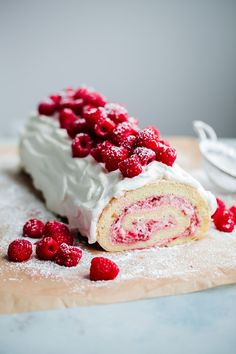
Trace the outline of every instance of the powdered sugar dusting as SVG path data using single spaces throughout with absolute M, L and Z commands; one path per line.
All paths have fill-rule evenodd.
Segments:
M 236 230 L 231 234 L 221 233 L 212 228 L 205 240 L 167 248 L 154 248 L 116 253 L 109 253 L 88 245 L 78 240 L 75 244 L 83 249 L 83 255 L 77 267 L 67 268 L 48 261 L 39 261 L 34 254 L 28 262 L 18 263 L 12 263 L 5 260 L 1 262 L 0 275 L 4 282 L 23 282 L 26 273 L 34 283 L 46 278 L 54 282 L 66 282 L 71 293 L 83 293 L 87 288 L 110 287 L 124 281 L 138 279 L 166 279 L 172 277 L 193 277 L 198 274 L 203 274 L 207 271 L 217 276 L 225 270 L 236 269 Z M 30 179 L 25 175 L 19 172 L 18 157 L 12 156 L 0 156 L 0 189 L 1 193 L 0 204 L 0 258 L 4 259 L 7 252 L 8 244 L 15 239 L 21 237 L 22 226 L 28 218 L 39 218 L 45 221 L 55 219 L 55 215 L 47 210 L 39 194 L 32 188 Z M 118 277 L 113 281 L 107 281 L 91 282 L 88 277 L 89 273 L 90 261 L 96 255 L 107 257 L 116 262 L 120 269 Z M 236 203 L 236 197 L 229 196 L 225 199 L 230 204 Z M 37 240 L 28 239 L 33 243 Z M 11 275 L 7 276 L 8 271 Z

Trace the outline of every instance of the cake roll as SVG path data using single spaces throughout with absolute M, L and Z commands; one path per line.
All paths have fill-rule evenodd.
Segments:
M 38 111 L 32 113 L 23 130 L 20 142 L 20 155 L 22 167 L 31 176 L 35 188 L 42 192 L 47 208 L 57 214 L 68 219 L 69 226 L 87 238 L 90 244 L 97 242 L 106 251 L 119 251 L 157 246 L 168 246 L 202 238 L 209 228 L 211 217 L 216 208 L 216 201 L 214 196 L 203 188 L 201 184 L 185 171 L 175 162 L 176 156 L 175 149 L 166 141 L 161 138 L 157 129 L 153 127 L 140 129 L 136 119 L 129 116 L 125 108 L 118 104 L 108 103 L 102 95 L 89 88 L 82 87 L 78 89 L 69 89 L 50 96 L 38 105 Z

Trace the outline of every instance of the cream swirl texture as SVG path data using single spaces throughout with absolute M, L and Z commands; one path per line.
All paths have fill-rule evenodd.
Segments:
M 160 162 L 154 161 L 144 167 L 143 172 L 139 175 L 133 178 L 123 178 L 119 170 L 107 173 L 103 164 L 97 163 L 91 155 L 84 158 L 72 158 L 71 153 L 71 140 L 67 135 L 66 130 L 60 128 L 59 123 L 57 119 L 40 115 L 32 115 L 29 120 L 22 134 L 20 145 L 20 153 L 22 166 L 32 177 L 34 186 L 43 193 L 48 208 L 59 215 L 68 217 L 70 227 L 79 229 L 81 234 L 87 237 L 90 244 L 96 242 L 96 230 L 99 217 L 102 211 L 113 197 L 119 197 L 127 191 L 138 188 L 162 178 L 186 184 L 195 187 L 202 196 L 208 202 L 210 213 L 214 213 L 216 206 L 216 201 L 214 196 L 203 188 L 201 184 L 175 163 L 172 168 Z

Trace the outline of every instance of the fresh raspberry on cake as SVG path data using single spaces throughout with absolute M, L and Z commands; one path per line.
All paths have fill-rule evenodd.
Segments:
M 120 139 L 119 144 L 119 146 L 121 146 L 127 149 L 131 153 L 133 150 L 135 146 L 136 136 L 134 135 L 130 135 L 128 136 L 127 136 L 122 139 Z
M 139 158 L 142 165 L 146 165 L 152 161 L 156 159 L 156 154 L 153 150 L 143 147 L 139 147 L 135 149 L 133 153 L 137 155 Z
M 65 243 L 69 245 L 72 245 L 73 243 L 73 236 L 72 236 L 68 227 L 68 226 L 60 222 L 56 221 L 49 221 L 45 224 L 44 229 L 43 237 L 50 237 L 54 239 L 59 245 L 63 243 Z
M 124 122 L 128 120 L 128 112 L 124 107 L 117 103 L 108 103 L 107 105 L 106 103 L 105 109 L 109 118 L 115 122 L 116 124 Z
M 173 147 L 167 146 L 161 143 L 157 143 L 157 146 L 155 151 L 156 153 L 156 157 L 157 161 L 161 162 L 169 166 L 172 166 L 174 163 L 176 159 L 177 155 L 176 151 Z
M 37 242 L 36 247 L 36 253 L 39 259 L 44 260 L 53 260 L 59 248 L 59 245 L 57 241 L 51 237 L 44 237 L 43 239 Z
M 59 107 L 60 102 L 62 98 L 63 97 L 59 94 L 53 94 L 48 97 L 55 103 L 57 108 Z
M 81 134 L 76 135 L 72 143 L 72 156 L 74 157 L 78 157 L 80 158 L 85 157 L 90 153 L 92 146 L 92 140 L 90 136 L 88 134 L 84 133 L 79 133 Z
M 126 177 L 130 178 L 134 177 L 138 175 L 142 172 L 142 167 L 140 159 L 137 155 L 133 155 L 123 161 L 119 163 L 119 168 L 123 176 Z
M 54 259 L 55 262 L 60 265 L 68 267 L 72 267 L 77 265 L 82 256 L 82 250 L 76 247 L 70 246 L 65 243 L 62 243 L 60 246 L 58 251 Z
M 107 117 L 106 113 L 104 109 L 105 108 L 99 107 L 97 108 L 91 107 L 87 109 L 86 109 L 83 114 L 84 118 L 85 118 L 87 123 L 90 128 L 93 128 L 97 122 L 98 123 L 100 121 L 105 120 Z
M 64 129 L 67 129 L 70 125 L 72 123 L 76 120 L 77 117 L 73 111 L 69 108 L 66 108 L 60 111 L 59 117 L 60 127 Z
M 105 280 L 103 281 L 111 280 L 115 279 L 117 276 L 119 272 L 119 268 L 116 264 L 116 263 L 107 258 L 103 257 L 96 257 L 92 259 L 90 269 L 90 280 L 94 281 Z
M 111 136 L 112 133 L 116 126 L 114 122 L 110 119 L 108 118 L 104 118 L 106 119 L 101 119 L 95 124 L 94 129 L 95 134 L 99 137 L 106 138 L 110 136 Z
M 235 225 L 234 216 L 232 212 L 226 209 L 222 209 L 224 210 L 220 210 L 214 218 L 213 220 L 216 227 L 219 231 L 227 232 L 229 233 L 233 231 Z
M 38 113 L 42 115 L 48 116 L 52 116 L 56 111 L 57 107 L 56 103 L 53 100 L 49 99 L 44 101 L 40 103 L 39 102 L 38 109 Z
M 27 240 L 21 239 L 17 239 L 10 243 L 8 247 L 8 258 L 10 261 L 17 262 L 21 262 L 26 261 L 31 257 L 32 253 L 32 243 Z
M 61 109 L 59 110 L 66 109 L 71 109 L 74 113 L 79 114 L 81 114 L 84 103 L 85 102 L 81 99 L 74 100 L 72 97 L 63 97 L 60 102 L 59 108 Z
M 135 145 L 138 147 L 145 147 L 150 149 L 154 151 L 156 151 L 158 138 L 156 131 L 153 130 L 153 128 L 144 128 L 143 130 L 139 131 L 137 137 Z
M 34 238 L 41 238 L 43 235 L 44 228 L 44 224 L 41 220 L 37 219 L 30 219 L 24 224 L 23 229 L 23 236 Z
M 101 94 L 86 87 L 80 87 L 75 93 L 74 98 L 81 98 L 83 99 L 85 104 L 91 104 L 97 107 L 101 107 L 105 106 L 107 102 L 104 96 Z
M 118 166 L 121 161 L 125 160 L 128 156 L 128 150 L 122 147 L 113 146 L 109 146 L 111 147 L 107 147 L 103 152 L 102 150 L 102 157 L 105 164 L 106 169 L 110 172 L 115 170 L 118 169 Z
M 72 138 L 75 138 L 76 135 L 82 132 L 88 132 L 87 123 L 85 119 L 83 118 L 78 118 L 74 120 L 70 121 L 67 126 L 67 131 L 68 135 Z
M 99 142 L 96 146 L 91 149 L 91 154 L 97 162 L 103 162 L 103 160 L 102 153 L 109 147 L 113 146 L 113 145 L 110 141 L 106 140 L 104 142 L 100 143 Z
M 120 145 L 122 145 L 124 141 L 127 137 L 132 135 L 136 136 L 137 134 L 137 130 L 135 130 L 129 122 L 125 122 L 117 125 L 113 132 L 112 136 L 112 140 L 115 144 Z

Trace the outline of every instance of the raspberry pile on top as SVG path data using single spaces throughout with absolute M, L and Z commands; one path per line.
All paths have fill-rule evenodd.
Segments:
M 141 129 L 138 125 L 138 121 L 134 118 L 129 116 L 128 112 L 125 107 L 117 103 L 109 103 L 102 94 L 92 89 L 85 87 L 81 87 L 77 89 L 69 88 L 58 94 L 51 95 L 44 101 L 38 104 L 38 110 L 39 114 L 49 116 L 58 117 L 61 128 L 66 130 L 69 136 L 72 140 L 71 148 L 73 158 L 83 158 L 90 154 L 97 162 L 105 164 L 105 169 L 109 172 L 119 169 L 124 177 L 132 178 L 140 174 L 143 170 L 144 166 L 155 160 L 163 163 L 169 166 L 173 165 L 176 159 L 176 150 L 165 140 L 160 137 L 160 133 L 156 127 L 151 126 Z

